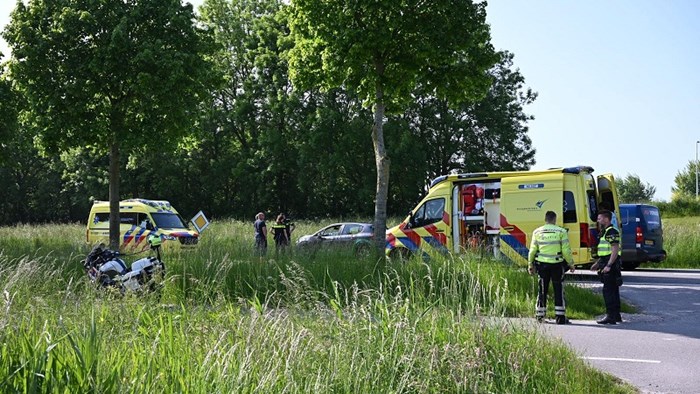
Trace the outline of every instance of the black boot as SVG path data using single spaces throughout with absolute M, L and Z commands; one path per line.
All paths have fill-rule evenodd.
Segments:
M 599 324 L 612 324 L 612 325 L 616 324 L 616 321 L 614 317 L 606 314 L 604 318 L 601 319 L 596 321 Z
M 568 324 L 569 322 L 569 320 L 564 316 L 556 316 L 556 324 L 562 325 L 564 324 Z
M 620 313 L 616 313 L 618 314 L 615 314 L 615 322 L 617 323 L 621 323 L 623 321 Z

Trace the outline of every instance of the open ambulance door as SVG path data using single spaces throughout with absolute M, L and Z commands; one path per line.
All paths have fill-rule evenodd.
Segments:
M 604 174 L 597 177 L 598 197 L 598 203 L 599 207 L 603 203 L 612 207 L 616 218 L 615 223 L 616 221 L 618 229 L 620 232 L 619 223 L 621 223 L 621 219 L 619 205 L 619 200 L 616 186 L 613 174 Z

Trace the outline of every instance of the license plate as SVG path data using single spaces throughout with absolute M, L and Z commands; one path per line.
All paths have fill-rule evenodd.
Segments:
M 654 245 L 655 241 L 654 243 L 654 240 L 645 240 L 645 245 Z

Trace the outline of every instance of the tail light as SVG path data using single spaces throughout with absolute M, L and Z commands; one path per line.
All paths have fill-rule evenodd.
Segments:
M 636 243 L 642 243 L 643 241 L 643 234 L 641 226 L 637 226 L 636 229 Z
M 580 223 L 580 247 L 589 247 L 589 240 L 590 242 L 589 233 L 589 227 L 588 223 Z

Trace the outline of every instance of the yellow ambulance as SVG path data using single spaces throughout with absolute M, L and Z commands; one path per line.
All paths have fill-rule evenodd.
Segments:
M 120 252 L 137 252 L 147 249 L 149 244 L 146 240 L 152 233 L 161 237 L 163 247 L 194 248 L 199 242 L 199 233 L 189 229 L 187 223 L 170 203 L 164 200 L 132 199 L 120 201 L 119 207 L 120 215 Z M 89 214 L 86 232 L 86 242 L 93 245 L 99 242 L 109 243 L 109 216 L 110 210 L 108 201 L 95 201 Z
M 545 211 L 554 211 L 557 215 L 557 224 L 567 229 L 575 264 L 587 264 L 594 260 L 598 234 L 596 226 L 597 212 L 602 207 L 612 210 L 619 224 L 619 204 L 614 178 L 610 173 L 594 177 L 593 168 L 584 166 L 533 171 L 490 172 L 444 175 L 432 180 L 428 193 L 403 222 L 387 231 L 386 244 L 386 254 L 391 258 L 405 258 L 416 253 L 427 259 L 433 254 L 462 253 L 473 251 L 493 253 L 495 258 L 505 258 L 519 265 L 526 265 L 532 232 L 544 223 Z

